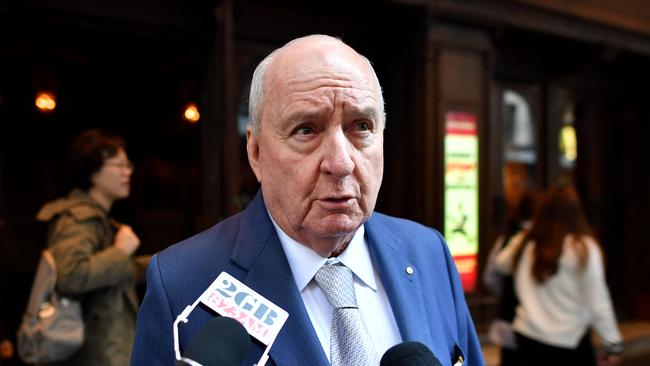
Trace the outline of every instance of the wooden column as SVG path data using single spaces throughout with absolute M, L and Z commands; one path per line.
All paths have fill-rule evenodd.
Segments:
M 233 5 L 232 0 L 225 0 L 215 7 L 215 32 L 209 67 L 207 71 L 204 100 L 204 114 L 201 122 L 202 164 L 202 210 L 199 222 L 200 228 L 205 228 L 234 213 L 238 210 L 234 197 L 238 195 L 237 178 L 237 156 L 236 145 L 237 141 L 236 120 L 236 97 L 234 91 L 236 86 L 234 58 Z
M 479 195 L 480 205 L 479 210 L 481 218 L 488 217 L 486 210 L 490 207 L 485 203 L 490 187 L 490 175 L 498 173 L 499 167 L 492 167 L 488 158 L 490 118 L 489 109 L 491 54 L 491 46 L 489 38 L 481 32 L 433 21 L 428 30 L 426 92 L 429 102 L 425 107 L 427 129 L 424 138 L 424 143 L 427 147 L 424 162 L 427 172 L 425 179 L 430 189 L 427 193 L 426 222 L 442 229 L 443 224 L 444 154 L 445 114 L 449 111 L 462 111 L 476 114 L 478 119 L 479 137 L 479 170 L 480 190 Z
M 446 113 L 452 111 L 476 114 L 478 129 L 479 151 L 479 247 L 477 272 L 480 286 L 481 267 L 490 245 L 485 238 L 493 238 L 495 229 L 485 223 L 491 223 L 493 206 L 491 203 L 494 189 L 491 177 L 495 174 L 500 174 L 500 167 L 492 166 L 490 149 L 498 148 L 490 145 L 490 115 L 489 110 L 492 55 L 490 38 L 485 33 L 465 27 L 440 22 L 433 18 L 428 28 L 425 73 L 426 83 L 424 87 L 427 102 L 424 107 L 425 113 L 425 120 L 421 143 L 424 145 L 423 158 L 425 204 L 425 223 L 444 231 L 444 181 L 445 177 L 444 152 Z

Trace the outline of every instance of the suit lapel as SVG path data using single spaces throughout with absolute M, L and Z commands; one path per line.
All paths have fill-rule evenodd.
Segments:
M 240 225 L 237 243 L 232 254 L 232 260 L 247 272 L 242 282 L 289 313 L 289 317 L 272 346 L 270 353 L 271 358 L 276 365 L 328 365 L 327 358 L 316 335 L 295 283 L 291 270 L 281 245 L 263 202 L 262 196 L 259 192 L 244 213 Z M 400 248 L 404 243 L 381 224 L 374 214 L 366 224 L 366 233 L 371 256 L 386 290 L 403 341 L 417 340 L 430 346 L 434 344 L 425 309 L 425 302 L 418 274 L 419 270 Z M 407 266 L 414 270 L 412 274 L 407 273 Z
M 423 295 L 418 274 L 418 270 L 410 259 L 406 257 L 400 249 L 403 243 L 381 224 L 377 222 L 374 214 L 366 224 L 366 229 L 368 244 L 373 261 L 378 267 L 380 277 L 385 288 L 403 341 L 416 340 L 426 344 L 432 344 L 433 340 L 425 310 Z M 412 274 L 408 274 L 407 268 L 412 268 Z
M 322 365 L 327 364 L 327 358 L 315 333 L 299 292 L 297 288 L 289 265 L 281 245 L 263 202 L 262 195 L 258 193 L 243 215 L 240 226 L 237 243 L 232 254 L 232 259 L 248 273 L 242 282 L 289 313 L 288 319 L 276 339 L 270 351 L 271 358 L 278 365 Z

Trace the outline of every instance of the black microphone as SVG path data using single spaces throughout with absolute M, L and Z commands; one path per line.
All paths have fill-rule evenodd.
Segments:
M 203 366 L 240 366 L 246 354 L 250 344 L 250 336 L 244 327 L 237 321 L 228 317 L 217 317 L 209 320 L 203 328 L 190 341 L 184 356 L 181 360 L 176 360 L 176 366 L 184 366 L 189 365 L 196 366 L 197 363 Z
M 410 341 L 398 344 L 388 349 L 381 359 L 380 366 L 441 366 L 440 362 L 433 354 L 426 345 L 415 341 Z

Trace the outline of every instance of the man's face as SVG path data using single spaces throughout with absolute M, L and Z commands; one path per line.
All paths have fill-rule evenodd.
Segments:
M 250 163 L 261 185 L 267 208 L 278 225 L 292 238 L 307 245 L 324 257 L 344 248 L 360 225 L 368 219 L 374 209 L 383 174 L 383 127 L 378 86 L 372 76 L 368 65 L 353 51 L 343 44 L 328 39 L 321 43 L 312 40 L 294 45 L 280 53 L 268 70 L 260 130 L 258 134 L 248 133 L 248 150 Z

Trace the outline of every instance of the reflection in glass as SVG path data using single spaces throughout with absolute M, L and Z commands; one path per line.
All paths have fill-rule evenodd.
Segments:
M 520 162 L 526 164 L 533 164 L 537 161 L 535 149 L 535 131 L 533 118 L 529 102 L 520 94 L 512 90 L 505 90 L 503 94 L 504 120 L 504 160 L 507 162 Z
M 535 173 L 537 160 L 536 147 L 536 131 L 532 108 L 527 98 L 516 91 L 507 88 L 503 93 L 502 105 L 503 147 L 503 168 L 502 173 L 503 189 L 508 217 L 516 217 L 515 211 L 519 201 L 524 192 L 537 185 L 535 181 Z
M 575 117 L 574 108 L 574 103 L 568 102 L 564 108 L 562 126 L 559 131 L 559 162 L 561 167 L 571 170 L 574 166 L 577 158 L 577 141 L 576 132 L 574 127 Z

